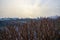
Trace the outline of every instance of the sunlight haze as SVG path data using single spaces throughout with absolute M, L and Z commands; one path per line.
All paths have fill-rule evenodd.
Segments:
M 46 16 L 50 16 L 59 15 L 60 17 L 60 0 L 0 0 L 0 17 L 18 17 L 27 18 L 25 17 L 29 18 L 33 18 L 43 16 L 43 17 Z

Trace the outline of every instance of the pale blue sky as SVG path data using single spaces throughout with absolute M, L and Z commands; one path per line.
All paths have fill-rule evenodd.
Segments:
M 60 0 L 0 0 L 0 17 L 23 17 L 24 18 L 29 17 L 34 18 L 34 17 L 47 16 L 52 16 L 59 15 L 60 17 Z

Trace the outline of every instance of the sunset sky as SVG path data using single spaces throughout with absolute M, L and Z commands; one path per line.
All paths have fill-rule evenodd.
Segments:
M 28 17 L 29 18 L 33 18 L 43 16 L 44 17 L 45 16 L 49 17 L 47 16 L 52 16 L 59 15 L 60 17 L 60 0 L 0 0 L 0 17 L 18 17 L 22 18 L 20 17 L 24 18 Z

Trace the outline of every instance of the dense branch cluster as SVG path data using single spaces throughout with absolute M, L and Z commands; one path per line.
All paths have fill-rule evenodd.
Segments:
M 2 29 L 4 30 L 0 30 L 0 40 L 60 40 L 60 17 L 56 19 L 43 18 L 42 20 L 34 21 L 33 19 L 26 23 L 23 23 L 21 26 L 21 23 L 17 23 L 18 25 L 17 26 L 11 25 L 7 25 L 7 26 Z M 12 24 L 13 24 L 13 23 L 12 22 Z

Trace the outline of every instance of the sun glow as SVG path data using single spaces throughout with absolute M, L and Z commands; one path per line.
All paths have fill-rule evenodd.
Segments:
M 25 0 L 21 0 L 16 2 L 16 8 L 18 12 L 18 9 L 23 11 L 23 14 L 27 15 L 25 16 L 30 16 L 34 14 L 34 10 L 37 10 L 41 8 L 38 7 L 38 3 L 37 2 L 39 1 L 35 0 L 35 2 L 33 1 L 32 3 L 32 0 L 27 0 L 23 1 Z M 19 10 L 19 12 L 20 12 L 20 11 Z
M 0 0 L 0 5 L 1 3 L 0 8 L 0 17 L 17 17 L 15 16 L 20 17 L 24 17 L 24 18 L 28 17 L 33 18 L 43 16 L 52 16 L 57 14 L 60 15 L 59 13 L 60 13 L 59 9 L 60 11 L 60 2 L 56 0 L 57 1 L 51 0 Z M 57 2 L 58 2 L 58 3 L 57 4 Z

